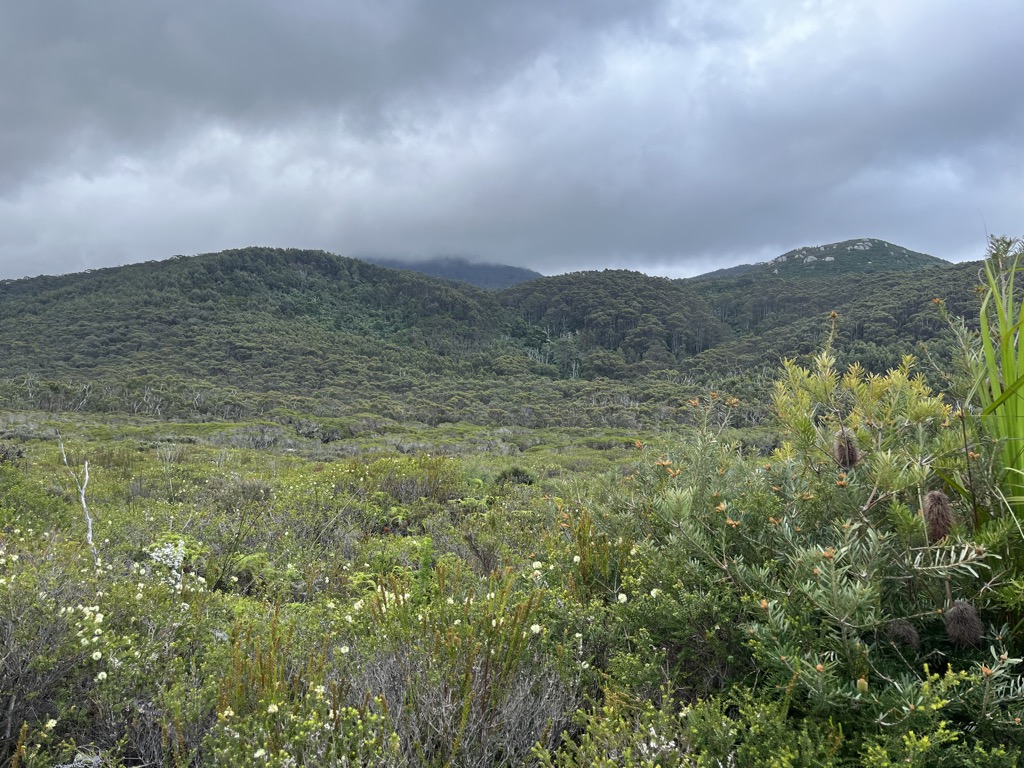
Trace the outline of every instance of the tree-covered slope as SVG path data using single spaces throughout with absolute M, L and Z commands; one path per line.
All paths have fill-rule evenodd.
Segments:
M 749 273 L 735 278 L 695 282 L 696 291 L 709 303 L 715 315 L 730 326 L 734 335 L 729 340 L 702 354 L 693 365 L 717 371 L 740 370 L 750 366 L 777 364 L 781 358 L 813 352 L 828 327 L 830 312 L 836 312 L 837 345 L 845 361 L 859 360 L 870 370 L 880 371 L 897 364 L 903 354 L 918 352 L 920 343 L 944 338 L 947 330 L 932 301 L 941 298 L 955 315 L 976 316 L 978 263 L 974 262 L 912 271 L 877 274 L 856 273 L 840 276 L 820 276 L 797 279 Z
M 543 277 L 543 274 L 527 269 L 508 265 L 477 263 L 458 257 L 441 257 L 419 260 L 405 260 L 396 258 L 374 257 L 365 257 L 366 261 L 388 268 L 412 271 L 427 275 L 471 284 L 481 288 L 498 290 Z
M 736 277 L 746 274 L 807 278 L 853 274 L 870 274 L 878 272 L 901 272 L 948 265 L 947 261 L 930 255 L 914 251 L 882 240 L 871 238 L 862 238 L 817 246 L 806 246 L 789 251 L 767 262 L 756 264 L 745 264 L 718 270 L 699 276 L 694 280 L 704 280 Z
M 503 424 L 630 424 L 677 417 L 674 404 L 687 393 L 673 382 L 695 387 L 724 383 L 755 396 L 754 377 L 776 367 L 780 359 L 816 350 L 836 310 L 842 359 L 859 359 L 871 370 L 885 370 L 922 341 L 935 342 L 945 330 L 930 300 L 942 296 L 954 313 L 975 314 L 977 264 L 888 273 L 801 277 L 754 273 L 710 280 L 673 280 L 620 270 L 576 273 L 538 279 L 496 292 L 314 251 L 250 248 L 54 277 L 0 282 L 0 346 L 4 351 L 0 401 L 10 407 L 109 410 L 197 416 L 296 412 L 432 423 L 451 421 Z
M 387 355 L 391 344 L 409 352 L 411 366 L 418 352 L 430 351 L 433 362 L 452 346 L 467 350 L 490 339 L 501 325 L 502 309 L 492 295 L 469 286 L 458 287 L 412 273 L 395 271 L 321 252 L 251 248 L 62 276 L 9 281 L 0 284 L 0 342 L 7 351 L 4 363 L 7 377 L 28 374 L 59 375 L 116 369 L 137 374 L 183 375 L 259 388 L 316 387 L 345 374 L 357 358 L 372 359 Z
M 500 300 L 525 322 L 543 328 L 549 338 L 569 336 L 576 338 L 582 348 L 598 347 L 623 353 L 627 362 L 637 362 L 656 350 L 659 355 L 663 349 L 678 359 L 695 354 L 729 337 L 730 330 L 714 316 L 706 301 L 684 282 L 622 270 L 607 270 L 600 272 L 579 272 L 547 278 L 504 291 Z
M 193 418 L 260 416 L 288 419 L 304 414 L 340 420 L 331 430 L 346 434 L 390 429 L 389 424 L 458 421 L 503 425 L 633 425 L 653 419 L 652 410 L 663 410 L 670 397 L 644 384 L 624 383 L 637 377 L 633 369 L 586 371 L 588 381 L 581 370 L 560 372 L 547 352 L 515 334 L 528 326 L 489 291 L 317 252 L 252 248 L 63 276 L 10 281 L 0 284 L 0 347 L 7 351 L 0 379 L 0 403 L 6 407 L 113 411 Z
M 824 274 L 834 275 L 838 274 L 912 271 L 930 267 L 948 265 L 946 261 L 930 255 L 913 251 L 878 239 L 864 238 L 825 245 L 799 248 L 775 258 L 764 267 L 774 274 L 793 276 L 816 276 Z

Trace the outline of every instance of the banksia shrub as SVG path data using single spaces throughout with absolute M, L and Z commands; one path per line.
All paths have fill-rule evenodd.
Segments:
M 833 442 L 832 451 L 832 457 L 839 466 L 844 469 L 849 469 L 854 467 L 861 459 L 861 453 L 856 444 L 854 434 L 848 429 L 844 428 L 837 433 Z
M 935 543 L 947 537 L 956 521 L 948 497 L 941 491 L 932 491 L 925 496 L 923 507 L 923 516 L 926 524 L 927 536 L 929 543 Z
M 944 617 L 947 634 L 952 643 L 959 647 L 972 647 L 978 644 L 983 633 L 983 626 L 976 609 L 968 600 L 957 600 L 945 613 Z
M 894 619 L 889 622 L 886 628 L 886 633 L 890 640 L 895 644 L 909 647 L 916 651 L 920 649 L 921 640 L 918 632 L 911 622 L 905 619 Z

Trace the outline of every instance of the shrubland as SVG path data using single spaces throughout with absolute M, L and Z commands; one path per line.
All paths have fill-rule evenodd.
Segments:
M 1019 245 L 995 241 L 990 302 L 1003 301 L 1005 319 L 983 321 L 986 337 L 955 321 L 961 354 L 925 378 L 930 364 L 908 355 L 881 374 L 845 361 L 839 317 L 826 324 L 817 350 L 776 370 L 762 426 L 751 428 L 737 392 L 693 388 L 664 423 L 583 429 L 452 423 L 323 437 L 331 419 L 295 411 L 291 419 L 179 421 L 136 415 L 4 411 L 0 429 L 0 765 L 633 766 L 1012 766 L 1024 747 L 1024 530 L 1019 510 L 1016 420 L 998 418 L 1018 387 L 1011 363 L 1021 309 L 999 280 L 1013 268 Z

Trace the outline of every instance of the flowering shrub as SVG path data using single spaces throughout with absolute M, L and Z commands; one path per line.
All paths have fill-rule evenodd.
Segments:
M 0 765 L 42 766 L 93 760 L 126 765 L 638 766 L 1012 765 L 1022 747 L 1020 575 L 1012 555 L 1019 538 L 1012 515 L 975 514 L 994 500 L 990 445 L 971 435 L 970 418 L 927 389 L 910 358 L 884 376 L 837 369 L 828 349 L 806 366 L 788 363 L 774 393 L 778 434 L 749 436 L 729 426 L 739 401 L 720 392 L 692 398 L 686 407 L 692 424 L 680 433 L 608 439 L 625 459 L 594 472 L 591 454 L 574 471 L 571 445 L 543 454 L 524 438 L 513 482 L 504 456 L 379 455 L 330 461 L 275 445 L 226 449 L 221 425 L 175 425 L 196 435 L 181 449 L 162 437 L 170 425 L 128 425 L 116 439 L 101 425 L 81 425 L 93 438 L 68 436 L 69 467 L 90 461 L 89 501 L 98 566 L 85 542 L 78 493 L 52 445 L 30 441 L 18 461 L 0 465 Z

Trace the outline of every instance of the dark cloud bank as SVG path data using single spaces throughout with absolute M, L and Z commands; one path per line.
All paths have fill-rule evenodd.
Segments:
M 1024 26 L 1024 6 L 1015 0 L 969 4 L 944 0 L 710 3 L 528 0 L 512 4 L 459 0 L 355 2 L 240 0 L 151 3 L 66 1 L 0 4 L 0 277 L 56 272 L 255 244 L 399 255 L 464 254 L 551 272 L 620 266 L 679 276 L 776 255 L 792 247 L 863 236 L 879 237 L 950 259 L 980 257 L 986 232 L 1024 234 L 1024 51 L 1017 39 Z

